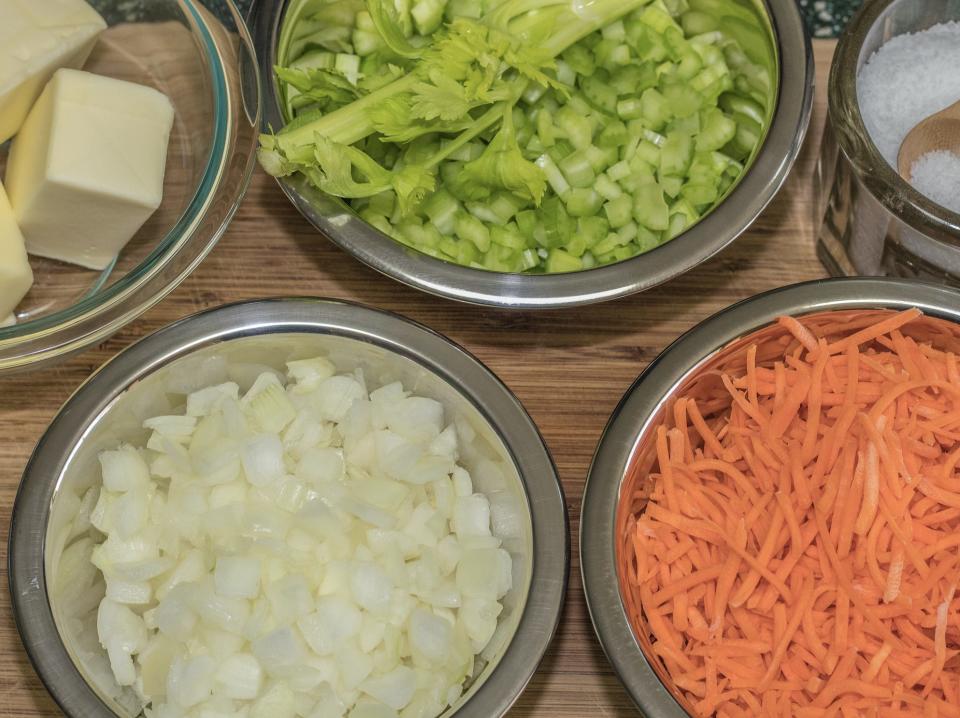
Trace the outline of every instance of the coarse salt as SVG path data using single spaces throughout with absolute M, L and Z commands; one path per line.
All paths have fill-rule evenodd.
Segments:
M 888 163 L 895 168 L 900 145 L 910 129 L 925 118 L 960 100 L 960 22 L 946 22 L 917 33 L 899 35 L 891 39 L 875 52 L 860 71 L 857 84 L 860 109 L 868 133 Z
M 920 192 L 935 202 L 952 211 L 960 213 L 960 155 L 952 152 L 942 150 L 927 153 L 916 160 L 911 169 L 911 184 Z

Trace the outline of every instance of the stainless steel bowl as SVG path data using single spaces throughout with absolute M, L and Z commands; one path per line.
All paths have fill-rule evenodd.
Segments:
M 778 191 L 793 165 L 806 133 L 812 105 L 814 70 L 811 46 L 795 0 L 753 0 L 768 14 L 774 36 L 780 71 L 777 102 L 770 129 L 757 156 L 734 190 L 696 225 L 678 237 L 649 252 L 615 264 L 567 274 L 533 275 L 490 272 L 452 264 L 414 251 L 393 240 L 359 218 L 343 202 L 318 191 L 297 174 L 280 180 L 281 186 L 294 205 L 321 233 L 368 266 L 402 283 L 429 293 L 468 303 L 520 309 L 534 309 L 582 305 L 613 299 L 653 287 L 677 276 L 711 258 L 747 229 Z M 259 59 L 264 107 L 263 126 L 265 130 L 284 126 L 273 67 L 276 58 L 279 32 L 288 1 L 256 2 L 248 19 Z
M 903 309 L 916 306 L 929 316 L 960 323 L 960 292 L 943 286 L 900 279 L 870 278 L 819 280 L 782 288 L 745 300 L 709 318 L 679 338 L 648 367 L 626 393 L 605 428 L 591 466 L 583 500 L 580 527 L 581 570 L 589 611 L 598 636 L 607 656 L 636 704 L 647 718 L 687 718 L 689 714 L 671 694 L 659 672 L 659 665 L 648 660 L 625 610 L 625 598 L 618 585 L 617 547 L 622 517 L 617 513 L 628 467 L 646 457 L 653 429 L 661 423 L 672 398 L 689 387 L 693 376 L 720 361 L 732 361 L 737 353 L 744 356 L 748 342 L 736 341 L 772 323 L 779 315 L 808 315 L 820 312 L 859 309 Z
M 960 282 L 960 214 L 942 207 L 917 191 L 886 161 L 870 137 L 860 111 L 857 87 L 858 76 L 863 66 L 884 43 L 897 36 L 921 31 L 941 22 L 960 21 L 960 4 L 953 0 L 876 0 L 864 4 L 842 35 L 833 59 L 828 86 L 828 117 L 815 177 L 817 202 L 815 221 L 818 226 L 817 253 L 831 274 L 842 276 L 863 275 L 885 275 L 927 279 L 957 286 Z
M 125 441 L 145 441 L 142 419 L 173 409 L 191 389 L 231 378 L 244 386 L 266 367 L 283 367 L 285 360 L 323 353 L 343 369 L 362 367 L 371 384 L 402 380 L 405 385 L 446 405 L 448 417 L 466 421 L 476 432 L 474 462 L 462 457 L 480 490 L 490 497 L 494 526 L 514 560 L 514 588 L 505 598 L 498 629 L 461 700 L 444 714 L 465 718 L 490 718 L 505 713 L 531 678 L 557 627 L 567 577 L 568 533 L 564 500 L 554 465 L 534 423 L 508 389 L 474 357 L 434 332 L 397 316 L 351 304 L 315 299 L 277 299 L 230 305 L 186 318 L 131 346 L 93 375 L 62 408 L 37 446 L 25 470 L 14 507 L 9 546 L 9 574 L 14 613 L 24 645 L 45 686 L 70 718 L 132 717 L 129 698 L 112 680 L 103 653 L 83 646 L 83 611 L 95 611 L 98 597 L 60 601 L 62 586 L 56 585 L 58 562 L 71 537 L 72 516 L 82 492 L 99 481 L 97 453 Z

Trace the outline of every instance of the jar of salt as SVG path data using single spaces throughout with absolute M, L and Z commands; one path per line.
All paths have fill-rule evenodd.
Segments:
M 833 275 L 887 275 L 925 278 L 960 285 L 960 197 L 952 198 L 950 188 L 960 182 L 949 175 L 955 159 L 941 156 L 929 158 L 916 179 L 926 195 L 897 174 L 896 159 L 903 137 L 919 121 L 960 99 L 960 0 L 875 0 L 865 3 L 843 34 L 835 53 L 828 86 L 828 119 L 816 174 L 817 192 L 816 215 L 818 255 Z M 946 174 L 931 179 L 930 167 Z

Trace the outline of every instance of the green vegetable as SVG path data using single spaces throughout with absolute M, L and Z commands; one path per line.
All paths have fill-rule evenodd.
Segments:
M 444 260 L 493 271 L 573 272 L 649 251 L 692 225 L 729 191 L 755 153 L 766 131 L 775 98 L 776 59 L 769 26 L 748 0 L 592 0 L 588 14 L 567 0 L 292 0 L 281 29 L 276 75 L 288 122 L 284 128 L 261 137 L 260 162 L 272 175 L 299 173 L 324 192 L 346 199 L 367 222 L 412 248 Z

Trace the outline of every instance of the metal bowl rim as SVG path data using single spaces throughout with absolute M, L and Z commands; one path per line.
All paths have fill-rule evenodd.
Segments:
M 457 344 L 422 325 L 395 314 L 343 301 L 305 297 L 266 299 L 229 304 L 188 316 L 142 339 L 117 355 L 86 380 L 61 408 L 37 444 L 25 469 L 12 511 L 7 567 L 15 622 L 28 655 L 43 684 L 69 718 L 104 718 L 115 715 L 86 683 L 65 649 L 51 611 L 43 572 L 48 511 L 62 473 L 87 429 L 134 383 L 175 360 L 208 345 L 256 335 L 303 333 L 330 334 L 373 344 L 416 363 L 445 381 L 479 411 L 498 435 L 514 461 L 527 495 L 531 518 L 533 547 L 531 578 L 526 604 L 508 648 L 486 679 L 455 715 L 459 718 L 489 718 L 503 715 L 520 695 L 541 661 L 558 625 L 568 578 L 569 534 L 565 500 L 555 465 L 538 429 L 516 397 L 483 363 Z
M 781 314 L 801 315 L 820 311 L 863 308 L 920 308 L 927 314 L 960 323 L 960 291 L 932 283 L 890 278 L 842 278 L 811 281 L 775 289 L 738 302 L 694 326 L 662 351 L 631 385 L 613 412 L 601 436 L 588 473 L 581 508 L 579 541 L 581 577 L 591 622 L 604 651 L 632 699 L 647 718 L 690 718 L 654 671 L 636 639 L 625 612 L 617 579 L 615 517 L 622 481 L 637 440 L 647 430 L 651 419 L 675 387 L 708 359 L 731 342 L 766 326 Z

